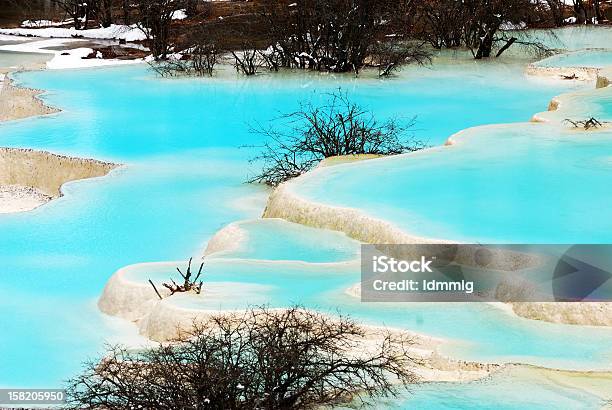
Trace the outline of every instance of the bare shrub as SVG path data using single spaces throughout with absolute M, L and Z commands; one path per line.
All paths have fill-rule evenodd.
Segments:
M 232 55 L 234 59 L 234 66 L 237 71 L 238 72 L 248 76 L 256 75 L 261 67 L 266 63 L 262 56 L 261 52 L 251 45 L 245 45 L 240 51 L 232 51 Z
M 334 318 L 298 307 L 280 310 L 261 307 L 250 309 L 245 313 L 219 315 L 204 323 L 199 323 L 173 343 L 135 352 L 119 347 L 111 348 L 102 360 L 88 363 L 83 373 L 69 382 L 67 393 L 70 405 L 77 409 L 106 410 L 137 408 L 148 409 L 301 409 L 346 402 L 358 396 L 364 402 L 380 396 L 395 396 L 407 385 L 418 380 L 409 368 L 416 362 L 408 353 L 413 340 L 405 336 L 382 331 L 378 341 L 366 341 L 366 330 L 345 315 Z
M 401 37 L 407 34 L 408 24 L 406 17 L 411 14 L 413 1 L 405 0 L 383 0 L 379 1 L 363 0 L 342 1 L 312 0 L 289 1 L 285 0 L 260 0 L 260 17 L 265 28 L 268 43 L 275 53 L 275 66 L 335 72 L 359 72 L 366 64 L 370 49 L 377 41 L 390 41 L 390 35 Z
M 323 159 L 334 156 L 368 154 L 381 155 L 392 155 L 419 150 L 427 146 L 421 141 L 404 137 L 405 132 L 414 125 L 414 118 L 402 125 L 395 117 L 380 123 L 371 112 L 350 101 L 347 95 L 340 90 L 328 96 L 328 100 L 324 105 L 316 106 L 309 102 L 302 103 L 297 111 L 281 116 L 275 123 L 268 127 L 257 127 L 252 130 L 263 135 L 267 140 L 261 148 L 262 152 L 251 161 L 263 163 L 261 172 L 248 181 L 275 186 L 287 180 L 298 176 L 311 169 Z
M 211 42 L 204 42 L 192 46 L 191 48 L 183 52 L 178 56 L 171 56 L 164 60 L 155 60 L 148 63 L 151 68 L 159 75 L 163 77 L 192 76 L 213 76 L 216 66 L 219 62 L 221 57 L 221 52 L 217 45 Z
M 170 52 L 171 46 L 171 27 L 173 14 L 177 10 L 183 8 L 184 0 L 133 0 L 133 4 L 138 11 L 139 20 L 137 24 L 139 28 L 145 35 L 150 48 L 153 55 L 156 60 L 165 60 Z
M 418 14 L 426 23 L 419 26 L 417 32 L 421 38 L 426 39 L 434 48 L 443 48 L 466 47 L 471 51 L 475 59 L 480 59 L 500 56 L 513 45 L 520 44 L 539 54 L 544 54 L 549 51 L 545 44 L 529 34 L 527 22 L 538 19 L 540 3 L 527 0 L 467 0 L 459 2 L 455 0 L 432 0 L 425 2 L 419 3 Z
M 184 75 L 189 75 L 191 72 L 191 64 L 188 60 L 174 57 L 169 58 L 164 60 L 156 60 L 148 62 L 149 67 L 156 73 L 162 77 L 174 77 Z
M 204 267 L 204 262 L 201 263 L 197 273 L 194 278 L 191 270 L 192 258 L 190 258 L 186 272 L 184 274 L 177 266 L 177 270 L 183 280 L 183 284 L 177 284 L 173 279 L 161 285 L 170 291 L 170 295 L 174 295 L 176 293 L 180 293 L 193 292 L 197 294 L 200 294 L 202 290 L 203 281 L 199 281 Z M 163 299 L 161 295 L 153 282 L 150 279 L 149 282 L 160 299 Z
M 215 67 L 219 61 L 220 55 L 220 51 L 215 43 L 206 43 L 195 45 L 191 51 L 191 58 L 193 71 L 200 76 L 206 75 L 211 76 L 213 75 Z
M 423 49 L 423 43 L 415 44 L 408 44 L 399 42 L 387 41 L 381 41 L 375 43 L 370 49 L 369 53 L 370 57 L 370 64 L 377 68 L 380 77 L 387 77 L 391 75 L 403 65 L 412 63 L 421 64 L 432 61 L 429 53 Z

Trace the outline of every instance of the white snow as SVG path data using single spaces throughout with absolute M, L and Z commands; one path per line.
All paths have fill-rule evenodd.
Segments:
M 129 60 L 107 59 L 101 59 L 99 53 L 96 58 L 88 59 L 82 59 L 92 53 L 94 49 L 83 47 L 73 49 L 55 50 L 49 50 L 48 48 L 61 47 L 68 43 L 73 43 L 86 42 L 86 40 L 78 39 L 64 39 L 58 38 L 56 39 L 48 39 L 18 44 L 0 46 L 0 51 L 9 51 L 52 54 L 55 56 L 45 64 L 48 69 L 62 69 L 85 68 L 114 65 L 134 64 L 143 62 L 143 59 Z
M 49 28 L 28 28 L 0 29 L 0 34 L 4 34 L 20 36 L 25 36 L 51 38 L 67 38 L 80 37 L 92 39 L 120 39 L 128 41 L 137 41 L 146 39 L 145 34 L 135 25 L 130 26 L 113 24 L 107 28 L 102 28 L 82 30 L 77 30 L 73 28 L 47 27 Z
M 184 9 L 180 9 L 182 10 L 177 10 L 173 12 L 172 17 L 173 20 L 182 20 L 187 18 L 186 10 Z
M 525 22 L 515 23 L 517 24 L 508 21 L 501 24 L 500 27 L 501 30 L 508 30 L 506 31 L 515 30 L 522 30 L 527 28 L 527 24 Z
M 78 48 L 56 54 L 47 64 L 47 68 L 52 70 L 59 69 L 82 68 L 94 67 L 110 65 L 117 65 L 133 63 L 136 61 L 132 60 L 104 60 L 97 56 L 92 59 L 82 59 L 90 54 L 94 51 L 90 48 Z
M 10 35 L 0 34 L 0 41 L 12 41 L 10 42 L 30 41 L 31 39 L 26 37 L 16 36 Z
M 73 20 L 67 20 L 60 22 L 56 22 L 49 20 L 26 20 L 21 23 L 21 27 L 28 28 L 54 27 L 59 27 L 67 24 L 71 24 Z

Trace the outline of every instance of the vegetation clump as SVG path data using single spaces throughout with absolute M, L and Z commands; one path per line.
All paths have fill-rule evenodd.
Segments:
M 530 36 L 527 30 L 531 24 L 536 26 L 544 22 L 549 11 L 543 13 L 540 9 L 543 5 L 529 0 L 467 0 L 459 2 L 455 0 L 429 0 L 419 3 L 418 12 L 425 23 L 418 25 L 417 36 L 426 40 L 436 49 L 465 47 L 470 50 L 475 59 L 480 59 L 500 56 L 514 44 L 520 44 L 537 51 L 540 55 L 550 52 L 545 44 Z
M 408 20 L 412 7 L 412 2 L 405 0 L 383 0 L 379 1 L 363 0 L 301 0 L 295 1 L 261 0 L 262 6 L 260 13 L 270 49 L 276 54 L 278 63 L 281 67 L 294 68 L 305 68 L 318 71 L 341 72 L 359 72 L 363 67 L 368 66 L 375 47 L 378 54 L 384 52 L 398 64 L 413 62 L 427 62 L 428 56 L 421 42 L 410 41 L 409 32 L 412 23 Z M 380 47 L 381 42 L 388 47 Z
M 183 334 L 173 342 L 136 352 L 120 347 L 111 348 L 102 360 L 88 363 L 83 373 L 69 382 L 67 393 L 70 405 L 76 409 L 107 410 L 122 409 L 301 409 L 345 403 L 356 399 L 366 402 L 380 396 L 396 396 L 406 385 L 418 381 L 411 369 L 416 362 L 408 353 L 413 341 L 406 336 L 383 332 L 377 340 L 367 342 L 366 330 L 348 317 L 331 317 L 295 306 L 288 309 L 275 310 L 264 307 L 250 309 L 246 312 L 218 315 L 203 323 L 195 324 L 192 330 Z
M 170 291 L 170 297 L 176 293 L 194 292 L 199 295 L 202 291 L 203 281 L 199 281 L 204 267 L 204 262 L 201 263 L 198 272 L 194 278 L 191 270 L 192 258 L 190 258 L 188 264 L 187 270 L 184 274 L 179 267 L 176 268 L 178 272 L 183 280 L 183 284 L 177 284 L 172 278 L 169 283 L 167 282 L 163 283 L 162 286 Z M 155 285 L 149 278 L 149 282 L 160 299 L 164 299 L 163 298 Z
M 576 128 L 582 128 L 585 130 L 597 129 L 603 126 L 608 122 L 600 121 L 592 116 L 591 118 L 584 120 L 577 120 L 565 119 L 565 122 L 568 122 Z
M 427 147 L 423 141 L 405 137 L 406 131 L 414 125 L 414 118 L 403 124 L 394 117 L 380 123 L 371 112 L 350 101 L 346 93 L 340 90 L 328 95 L 327 101 L 322 105 L 315 106 L 311 102 L 301 103 L 297 111 L 281 116 L 271 126 L 254 128 L 254 132 L 263 135 L 266 140 L 259 154 L 251 161 L 262 165 L 262 170 L 248 181 L 252 183 L 264 183 L 271 186 L 276 186 L 283 182 L 300 175 L 312 169 L 323 159 L 336 156 L 369 154 L 378 155 L 393 155 L 416 151 Z

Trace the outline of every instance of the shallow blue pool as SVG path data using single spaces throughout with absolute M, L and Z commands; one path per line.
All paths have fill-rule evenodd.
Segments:
M 612 65 L 612 50 L 606 49 L 599 50 L 586 50 L 560 54 L 545 59 L 537 63 L 538 66 L 547 67 L 584 67 L 601 68 Z
M 612 240 L 612 210 L 608 205 L 612 200 L 609 182 L 612 175 L 612 131 L 582 132 L 554 125 L 528 124 L 480 128 L 458 137 L 456 146 L 440 148 L 431 151 L 322 169 L 296 182 L 294 191 L 305 198 L 330 205 L 358 208 L 373 217 L 390 221 L 410 233 L 429 238 L 450 238 L 455 240 L 488 243 L 608 243 Z
M 599 408 L 604 405 L 604 401 L 594 395 L 570 387 L 557 385 L 536 373 L 531 375 L 529 371 L 522 369 L 512 369 L 487 379 L 480 381 L 462 384 L 446 383 L 435 383 L 422 385 L 412 389 L 411 393 L 398 400 L 391 400 L 377 404 L 377 408 L 400 409 L 445 410 L 458 409 L 483 410 L 491 409 L 508 410 L 519 409 L 544 410 L 553 408 L 566 409 L 590 409 Z

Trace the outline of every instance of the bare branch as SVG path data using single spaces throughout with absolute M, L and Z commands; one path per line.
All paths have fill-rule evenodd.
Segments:
M 298 176 L 310 170 L 325 158 L 337 156 L 369 154 L 376 155 L 392 155 L 419 150 L 427 146 L 424 142 L 403 136 L 414 124 L 414 118 L 403 123 L 394 118 L 388 119 L 384 122 L 378 122 L 372 113 L 350 101 L 347 95 L 341 91 L 328 95 L 328 101 L 322 106 L 314 106 L 308 102 L 301 103 L 297 111 L 283 115 L 271 126 L 251 128 L 253 132 L 263 135 L 266 140 L 259 153 L 252 161 L 263 166 L 260 172 L 248 182 L 257 182 L 275 186 L 287 180 Z
M 121 347 L 112 347 L 101 361 L 86 364 L 85 371 L 70 382 L 67 390 L 70 406 L 81 409 L 123 409 L 127 408 L 168 409 L 206 408 L 217 409 L 300 409 L 347 403 L 355 398 L 364 402 L 383 396 L 394 396 L 418 379 L 411 369 L 421 361 L 412 357 L 410 351 L 413 342 L 407 335 L 381 330 L 372 341 L 364 328 L 346 316 L 333 317 L 294 306 L 280 311 L 260 306 L 243 312 L 215 316 L 203 323 L 194 323 L 193 329 L 183 331 L 177 341 L 134 352 Z

